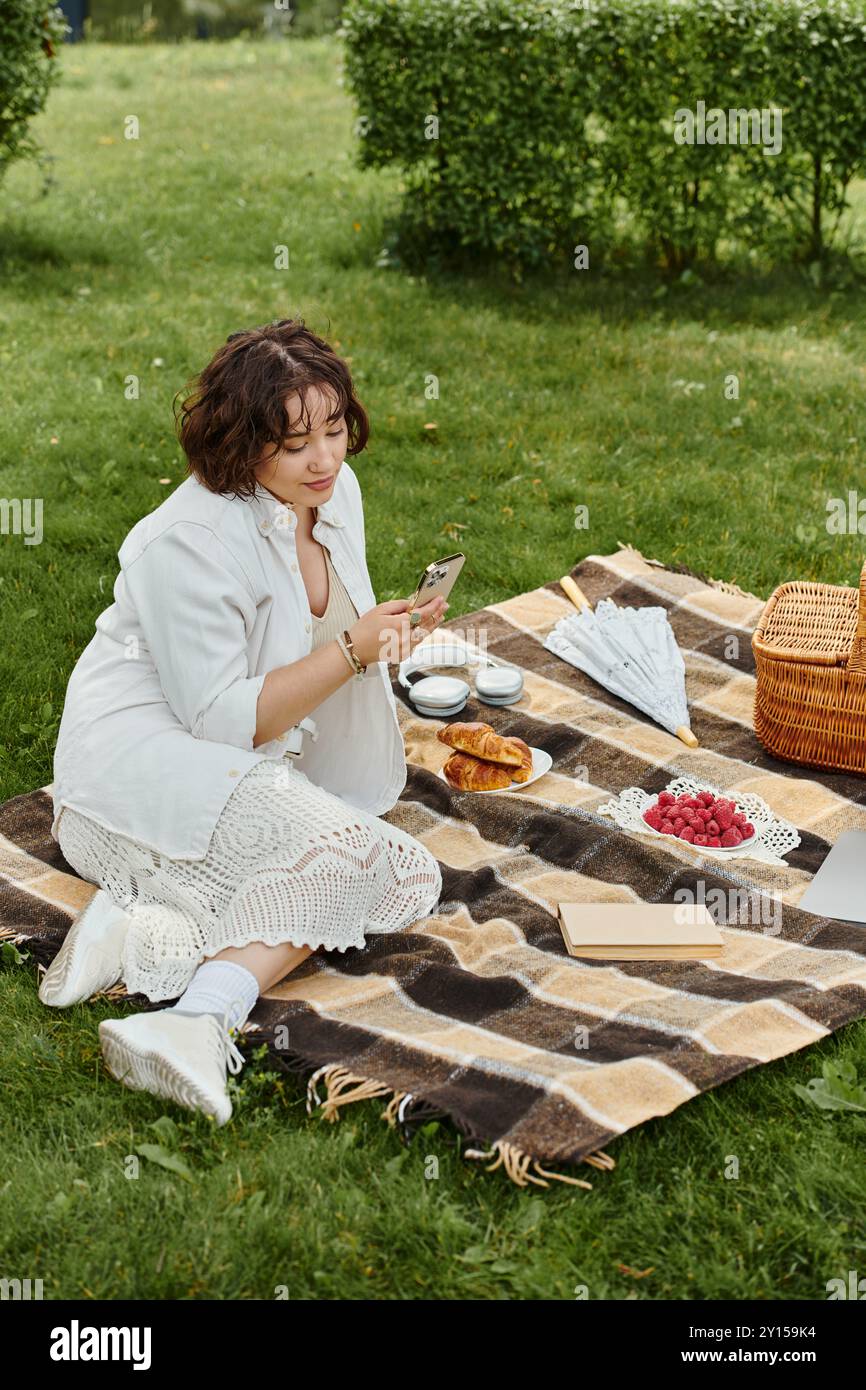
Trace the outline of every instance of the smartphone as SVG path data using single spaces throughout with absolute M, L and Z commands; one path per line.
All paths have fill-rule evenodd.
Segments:
M 456 553 L 428 565 L 424 571 L 416 589 L 409 601 L 409 611 L 428 602 L 439 595 L 447 599 L 465 561 L 465 553 Z

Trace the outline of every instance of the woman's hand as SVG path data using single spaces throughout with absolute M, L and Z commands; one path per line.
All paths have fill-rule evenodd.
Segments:
M 358 659 L 364 665 L 379 661 L 398 663 L 407 657 L 423 638 L 429 635 L 442 619 L 449 604 L 439 596 L 414 609 L 420 619 L 415 626 L 410 625 L 409 599 L 394 600 L 379 604 L 362 615 L 349 630 Z
M 345 683 L 349 675 L 344 657 L 332 641 L 310 652 L 307 656 L 267 673 L 256 705 L 256 725 L 253 743 L 254 748 L 275 739 L 317 709 L 320 703 Z M 409 599 L 396 600 L 380 604 L 363 614 L 349 629 L 357 656 L 363 665 L 383 660 L 400 662 L 440 622 L 448 605 L 442 598 L 438 597 L 415 609 L 421 620 L 414 626 L 410 625 Z

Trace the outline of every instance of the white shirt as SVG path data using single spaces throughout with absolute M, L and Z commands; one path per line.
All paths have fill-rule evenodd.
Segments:
M 96 619 L 96 634 L 81 656 L 69 680 L 54 762 L 54 837 L 63 806 L 72 806 L 113 830 L 171 858 L 200 859 L 206 854 L 219 814 L 242 774 L 263 758 L 281 759 L 286 747 L 280 738 L 253 749 L 257 700 L 267 673 L 308 655 L 312 648 L 312 617 L 296 548 L 297 515 L 259 485 L 252 499 L 225 498 L 189 477 L 166 501 L 134 526 L 121 546 L 113 604 Z M 310 713 L 318 728 L 317 742 L 304 732 L 304 750 L 296 764 L 310 780 L 362 810 L 378 814 L 396 804 L 408 772 L 387 662 L 377 662 L 346 682 Z M 376 604 L 366 562 L 363 506 L 358 478 L 344 460 L 329 499 L 317 507 L 313 535 L 325 548 L 360 615 Z

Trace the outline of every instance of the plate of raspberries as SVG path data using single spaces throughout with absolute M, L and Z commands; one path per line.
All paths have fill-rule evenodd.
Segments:
M 625 789 L 611 800 L 597 807 L 597 814 L 609 817 L 627 833 L 650 837 L 663 834 L 702 855 L 720 861 L 731 856 L 753 857 L 767 863 L 785 864 L 785 856 L 800 844 L 802 838 L 795 826 L 777 815 L 767 801 L 752 790 L 727 791 L 689 774 L 682 774 L 669 781 L 661 793 L 634 786 Z
M 749 817 L 747 809 L 736 800 L 711 789 L 707 788 L 693 791 L 687 790 L 676 793 L 671 790 L 664 790 L 642 810 L 642 819 L 653 833 L 672 836 L 697 848 L 724 851 L 738 850 L 747 841 L 755 841 L 763 827 L 757 826 Z

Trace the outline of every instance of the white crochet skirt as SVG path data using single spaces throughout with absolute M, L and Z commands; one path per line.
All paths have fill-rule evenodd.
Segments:
M 56 833 L 65 859 L 80 876 L 104 889 L 131 917 L 124 952 L 122 980 L 130 993 L 143 993 L 152 1002 L 177 998 L 203 960 L 230 946 L 238 947 L 251 942 L 286 943 L 340 951 L 364 946 L 367 934 L 397 932 L 434 910 L 442 887 L 438 862 L 419 841 L 315 785 L 291 760 L 259 762 L 241 778 L 222 811 L 205 857 L 195 861 L 170 859 L 108 829 L 73 808 L 64 807 Z

